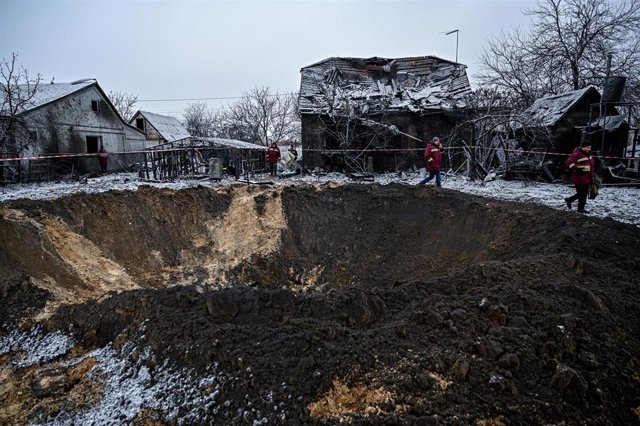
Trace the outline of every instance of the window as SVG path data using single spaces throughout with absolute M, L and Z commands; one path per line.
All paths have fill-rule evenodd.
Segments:
M 144 119 L 142 118 L 137 118 L 136 121 L 136 126 L 139 130 L 144 131 Z
M 97 153 L 100 143 L 100 137 L 96 136 L 88 136 L 86 137 L 87 147 L 87 153 Z
M 91 107 L 93 111 L 98 111 L 99 103 L 97 100 L 92 100 L 91 103 Z
M 36 141 L 38 137 L 38 134 L 36 130 L 31 130 L 33 131 L 29 131 L 29 137 L 31 141 Z

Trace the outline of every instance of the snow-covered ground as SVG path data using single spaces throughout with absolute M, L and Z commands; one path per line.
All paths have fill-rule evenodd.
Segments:
M 135 190 L 142 185 L 164 188 L 178 189 L 199 186 L 245 185 L 232 179 L 224 179 L 220 181 L 198 180 L 178 180 L 174 182 L 159 183 L 144 181 L 135 174 L 120 173 L 89 179 L 85 183 L 69 182 L 0 186 L 0 202 L 22 198 L 33 199 L 51 199 L 78 193 L 97 193 L 114 190 Z M 567 184 L 551 184 L 539 182 L 508 181 L 497 179 L 484 182 L 470 181 L 466 176 L 449 174 L 443 177 L 443 187 L 471 194 L 497 199 L 539 204 L 560 210 L 567 210 L 564 198 L 574 193 L 573 187 Z M 640 189 L 634 188 L 610 187 L 603 187 L 595 200 L 589 200 L 587 204 L 588 215 L 594 217 L 610 218 L 621 222 L 634 224 L 640 226 Z M 273 180 L 274 185 L 287 185 L 301 182 L 319 184 L 334 182 L 354 182 L 344 175 L 337 173 L 300 176 Z M 415 186 L 424 176 L 420 173 L 390 173 L 375 175 L 374 182 L 382 184 L 398 183 Z M 253 177 L 252 182 L 269 181 L 269 175 Z M 358 181 L 365 185 L 371 181 Z

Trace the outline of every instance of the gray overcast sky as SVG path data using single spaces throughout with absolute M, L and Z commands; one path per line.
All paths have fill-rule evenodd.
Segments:
M 433 55 L 455 60 L 456 34 L 445 36 L 443 32 L 460 29 L 458 61 L 468 65 L 470 76 L 478 71 L 478 59 L 486 38 L 519 25 L 526 28 L 529 21 L 522 11 L 535 5 L 536 0 L 319 0 L 259 1 L 185 0 L 181 1 L 135 0 L 124 1 L 108 0 L 3 0 L 0 12 L 0 57 L 9 58 L 12 52 L 19 52 L 19 60 L 32 74 L 41 73 L 45 81 L 68 82 L 83 78 L 96 78 L 105 91 L 114 90 L 137 94 L 140 100 L 225 97 L 239 96 L 245 91 L 257 86 L 268 86 L 281 93 L 299 90 L 299 68 L 331 56 L 392 57 Z M 142 109 L 179 116 L 187 102 L 139 102 Z M 208 101 L 214 109 L 234 100 Z

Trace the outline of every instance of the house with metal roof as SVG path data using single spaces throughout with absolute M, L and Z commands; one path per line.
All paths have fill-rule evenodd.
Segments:
M 130 119 L 129 123 L 145 133 L 148 147 L 169 142 L 174 142 L 188 140 L 191 136 L 182 123 L 175 117 L 163 115 L 146 111 L 139 111 Z
M 20 85 L 13 89 L 32 93 L 31 99 L 10 118 L 16 120 L 20 129 L 28 132 L 29 141 L 12 151 L 11 147 L 17 145 L 16 141 L 4 141 L 2 156 L 39 157 L 45 156 L 55 160 L 55 166 L 70 169 L 82 173 L 100 170 L 97 154 L 101 146 L 109 153 L 109 170 L 119 169 L 135 160 L 134 155 L 127 152 L 143 150 L 145 142 L 145 134 L 125 122 L 116 110 L 96 80 L 87 79 L 68 83 L 37 84 L 34 91 L 34 86 Z M 34 170 L 38 160 L 18 162 L 3 162 L 5 167 L 21 169 L 24 178 L 34 174 Z M 46 162 L 47 167 L 53 167 L 54 160 Z M 5 102 L 0 93 L 0 106 Z M 66 154 L 63 159 L 60 154 Z
M 299 101 L 302 126 L 302 143 L 306 167 L 350 168 L 349 164 L 341 163 L 340 150 L 369 147 L 379 149 L 366 154 L 368 164 L 377 170 L 393 170 L 421 161 L 421 153 L 401 149 L 420 148 L 435 135 L 444 139 L 456 123 L 456 111 L 466 108 L 465 97 L 471 90 L 466 70 L 466 65 L 433 56 L 395 58 L 353 58 L 331 57 L 302 68 Z M 383 150 L 389 148 L 397 149 L 395 155 Z

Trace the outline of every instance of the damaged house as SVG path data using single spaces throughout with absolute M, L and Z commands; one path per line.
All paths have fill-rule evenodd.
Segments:
M 117 169 L 135 160 L 133 154 L 125 154 L 131 151 L 139 151 L 143 149 L 145 141 L 144 133 L 125 123 L 95 79 L 87 79 L 68 83 L 38 84 L 29 102 L 16 115 L 18 125 L 21 131 L 28 132 L 29 142 L 19 146 L 15 140 L 3 145 L 2 157 L 6 158 L 18 155 L 22 157 L 51 157 L 51 159 L 34 159 L 17 162 L 2 162 L 2 179 L 6 181 L 19 179 L 42 180 L 56 174 L 73 170 L 81 174 L 100 170 L 96 154 L 102 145 L 111 154 L 120 153 L 117 157 L 110 155 L 109 169 Z M 33 87 L 21 86 L 17 90 L 32 91 Z
M 591 144 L 593 149 L 598 155 L 613 156 L 623 156 L 626 147 L 629 127 L 627 121 L 605 96 L 604 101 L 598 89 L 592 86 L 585 88 L 538 99 L 518 117 L 518 123 L 514 126 L 518 140 L 525 149 L 538 150 L 551 153 L 569 154 L 584 141 Z M 551 156 L 551 173 L 557 178 L 563 173 L 565 156 Z
M 366 59 L 332 57 L 302 68 L 299 101 L 305 166 L 309 168 L 318 167 L 366 171 L 396 170 L 422 164 L 422 148 L 434 135 L 445 139 L 456 123 L 456 111 L 465 108 L 464 96 L 471 91 L 465 65 L 433 56 L 389 59 L 376 57 Z
M 128 122 L 146 134 L 147 147 L 151 147 L 157 145 L 169 142 L 188 141 L 191 136 L 188 131 L 177 118 L 145 111 L 138 111 Z

